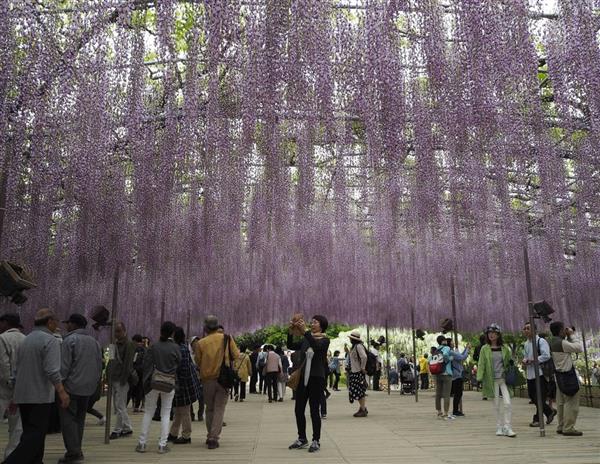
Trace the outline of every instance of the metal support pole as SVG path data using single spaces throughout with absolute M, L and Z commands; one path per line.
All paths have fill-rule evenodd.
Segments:
M 457 330 L 456 307 L 455 284 L 454 275 L 451 275 L 451 299 L 452 309 L 453 329 L 454 341 L 455 349 L 458 350 L 458 334 Z
M 413 351 L 413 368 L 414 384 L 415 398 L 415 402 L 418 402 L 418 372 L 417 368 L 416 345 L 416 335 L 414 317 L 414 307 L 413 305 L 411 312 L 412 339 Z M 400 375 L 400 371 L 398 374 Z
M 459 351 L 458 337 L 456 309 L 456 300 L 455 279 L 453 274 L 451 277 L 451 297 L 452 309 L 453 331 L 455 351 Z M 459 404 L 459 409 L 462 413 L 462 398 Z
M 387 380 L 387 387 L 388 395 L 392 394 L 391 393 L 390 376 L 390 360 L 389 345 L 388 324 L 387 319 L 386 321 L 385 329 L 386 351 L 386 358 Z
M 528 305 L 530 329 L 532 349 L 534 360 L 534 365 L 536 394 L 538 419 L 541 437 L 545 436 L 545 425 L 543 410 L 543 405 L 541 391 L 541 383 L 539 373 L 539 365 L 536 338 L 535 315 L 533 307 L 533 301 L 531 285 L 529 262 L 527 244 L 525 241 L 523 248 L 524 254 L 524 262 Z
M 585 331 L 582 325 L 581 334 L 584 353 L 585 368 L 585 378 L 587 394 L 587 402 L 588 406 L 592 406 L 593 404 L 592 391 L 590 371 L 589 365 L 589 361 L 587 347 L 585 336 Z
M 111 331 L 110 344 L 114 346 L 115 340 L 115 327 L 117 320 L 118 299 L 119 281 L 119 266 L 117 266 L 115 270 L 113 281 L 112 307 L 111 326 Z M 106 416 L 104 443 L 109 445 L 110 441 L 111 413 L 112 409 L 112 382 L 109 381 L 107 387 L 107 397 L 105 418 Z

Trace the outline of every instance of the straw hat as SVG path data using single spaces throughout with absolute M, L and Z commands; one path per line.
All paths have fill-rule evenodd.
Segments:
M 362 341 L 361 339 L 360 332 L 356 330 L 353 330 L 349 336 L 350 339 L 353 340 L 361 342 Z

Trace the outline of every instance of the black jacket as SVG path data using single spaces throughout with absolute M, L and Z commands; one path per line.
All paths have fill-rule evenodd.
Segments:
M 287 341 L 287 345 L 288 349 L 300 351 L 301 355 L 299 361 L 300 365 L 305 359 L 307 350 L 310 346 L 314 352 L 311 365 L 310 377 L 319 377 L 326 378 L 328 372 L 327 357 L 327 352 L 329 347 L 330 341 L 326 336 L 320 339 L 315 339 L 312 335 L 310 331 L 306 331 L 303 338 L 299 342 L 294 342 L 292 334 L 288 334 Z

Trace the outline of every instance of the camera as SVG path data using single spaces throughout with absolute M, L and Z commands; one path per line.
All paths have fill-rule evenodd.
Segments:
M 25 270 L 22 266 L 6 261 L 0 261 L 0 295 L 10 299 L 10 301 L 17 305 L 22 305 L 27 301 L 27 297 L 22 292 L 36 287 L 36 284 L 32 282 L 32 278 Z

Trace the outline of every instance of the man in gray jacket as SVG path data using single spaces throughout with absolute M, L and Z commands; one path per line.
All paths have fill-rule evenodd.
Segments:
M 8 313 L 0 316 L 0 414 L 8 408 L 13 403 L 15 375 L 18 348 L 26 337 L 21 331 L 22 328 L 19 315 L 14 313 Z M 9 439 L 5 450 L 4 457 L 6 457 L 15 449 L 19 442 L 22 431 L 22 427 L 20 415 L 17 409 L 13 408 L 14 414 L 8 414 L 8 423 Z
M 571 353 L 583 353 L 583 344 L 574 338 L 574 331 L 569 327 L 565 327 L 564 323 L 559 321 L 555 321 L 550 324 L 550 329 L 553 336 L 550 343 L 551 352 L 557 376 L 570 372 L 574 367 Z M 558 426 L 556 432 L 566 436 L 583 436 L 582 432 L 574 428 L 578 415 L 580 399 L 580 393 L 579 389 L 574 395 L 568 395 L 562 392 L 559 386 L 557 390 Z
M 102 365 L 102 351 L 97 341 L 86 332 L 87 320 L 83 315 L 74 313 L 64 322 L 69 333 L 64 337 L 61 347 L 61 375 L 65 389 L 70 394 L 70 404 L 68 408 L 60 411 L 60 416 L 63 439 L 66 450 L 64 457 L 59 460 L 59 464 L 70 463 L 78 463 L 83 459 L 82 444 L 85 420 L 89 397 L 95 392 L 101 375 Z
M 14 401 L 18 406 L 23 426 L 23 431 L 19 444 L 3 463 L 8 464 L 40 464 L 43 460 L 46 434 L 48 429 L 51 406 L 55 401 L 56 393 L 62 409 L 69 407 L 69 397 L 61 382 L 60 371 L 60 342 L 53 336 L 58 324 L 58 320 L 54 313 L 48 309 L 42 309 L 36 313 L 33 330 L 24 340 L 20 346 L 17 356 L 17 362 Z

